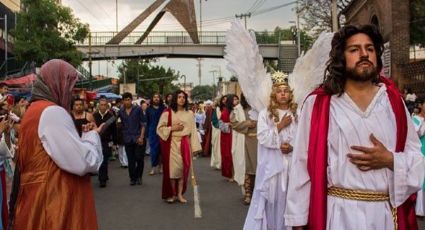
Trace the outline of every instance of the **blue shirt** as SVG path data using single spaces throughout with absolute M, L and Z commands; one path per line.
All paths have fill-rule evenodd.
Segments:
M 119 113 L 122 123 L 122 129 L 123 139 L 125 144 L 134 144 L 140 136 L 142 127 L 146 125 L 146 119 L 142 112 L 141 108 L 138 106 L 133 105 L 130 114 L 126 114 L 126 110 L 123 106 L 120 110 Z

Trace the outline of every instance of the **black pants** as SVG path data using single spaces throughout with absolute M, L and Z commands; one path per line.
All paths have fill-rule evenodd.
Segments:
M 110 148 L 107 142 L 106 143 L 102 142 L 102 146 L 103 160 L 101 165 L 99 169 L 98 178 L 100 182 L 105 182 L 109 179 L 108 174 L 108 163 L 110 156 L 111 158 L 112 151 L 111 146 Z
M 146 144 L 142 145 L 139 145 L 135 143 L 133 144 L 125 144 L 125 150 L 127 155 L 128 161 L 128 166 L 129 176 L 131 181 L 136 182 L 139 178 L 143 178 L 142 177 L 144 166 L 144 159 Z

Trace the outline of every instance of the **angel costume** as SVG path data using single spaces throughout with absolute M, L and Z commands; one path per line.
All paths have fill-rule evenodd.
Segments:
M 284 142 L 290 143 L 292 146 L 296 129 L 296 125 L 294 121 L 290 125 L 279 132 L 273 120 L 269 116 L 270 113 L 265 109 L 259 113 L 257 128 L 258 150 L 257 158 L 258 162 L 256 174 L 255 185 L 253 196 L 243 229 L 248 230 L 252 229 L 273 230 L 279 230 L 286 229 L 283 217 L 286 203 L 286 195 L 288 178 L 291 162 L 292 153 L 286 154 L 282 153 L 280 147 Z M 279 116 L 279 121 L 286 114 L 292 114 L 291 110 L 278 110 Z
M 293 153 L 292 169 L 290 173 L 285 221 L 288 226 L 303 226 L 308 224 L 311 229 L 343 229 L 352 230 L 395 229 L 395 222 L 402 229 L 418 229 L 414 212 L 414 197 L 410 196 L 417 192 L 423 184 L 425 170 L 423 157 L 420 151 L 420 143 L 412 123 L 398 91 L 393 83 L 381 77 L 380 89 L 371 102 L 366 111 L 361 111 L 346 92 L 341 96 L 327 94 L 320 88 L 307 98 L 300 115 Z M 394 169 L 383 168 L 375 170 L 361 171 L 352 163 L 346 155 L 353 151 L 350 147 L 354 145 L 363 146 L 371 146 L 369 134 L 374 135 L 394 155 Z M 393 207 L 397 207 L 397 219 L 393 217 Z M 344 194 L 349 195 L 354 193 L 355 197 L 343 198 Z M 361 197 L 367 197 L 362 200 L 356 197 Z

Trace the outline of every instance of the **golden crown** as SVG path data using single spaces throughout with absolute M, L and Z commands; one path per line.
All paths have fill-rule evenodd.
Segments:
M 285 73 L 280 71 L 276 71 L 276 72 L 272 74 L 272 82 L 274 86 L 283 85 L 288 85 L 288 74 Z

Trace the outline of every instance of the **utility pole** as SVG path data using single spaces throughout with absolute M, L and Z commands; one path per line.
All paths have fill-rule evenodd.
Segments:
M 116 0 L 116 33 L 118 33 L 118 0 Z
M 212 73 L 213 77 L 213 83 L 214 81 L 213 85 L 214 97 L 216 97 L 217 93 L 217 89 L 215 79 L 215 73 L 217 73 L 217 70 L 213 70 L 208 72 Z
M 200 25 L 199 28 L 199 37 L 201 44 L 202 42 L 202 2 L 204 1 L 208 1 L 206 0 L 199 0 L 200 8 L 199 13 L 200 11 L 199 18 Z
M 197 58 L 198 64 L 197 63 L 198 69 L 198 75 L 199 81 L 199 85 L 201 85 L 202 71 L 202 66 L 201 61 L 204 59 L 200 58 Z
M 298 57 L 300 57 L 301 53 L 300 34 L 301 34 L 299 22 L 300 20 L 299 18 L 301 11 L 299 8 L 298 4 L 298 0 L 297 3 L 296 11 L 297 17 L 296 23 L 297 33 L 297 45 L 298 53 Z
M 244 18 L 245 24 L 245 29 L 247 29 L 247 18 L 250 18 L 251 17 L 251 13 L 248 13 L 244 14 L 239 14 L 241 15 L 236 14 L 235 16 L 236 18 L 240 18 L 240 19 Z
M 335 32 L 338 30 L 338 25 L 337 8 L 337 0 L 332 0 L 331 10 L 332 14 L 331 13 L 332 17 L 332 31 Z
M 92 90 L 92 79 L 93 81 L 92 76 L 92 36 L 90 31 L 89 34 L 89 53 L 88 51 L 89 57 L 89 89 Z

